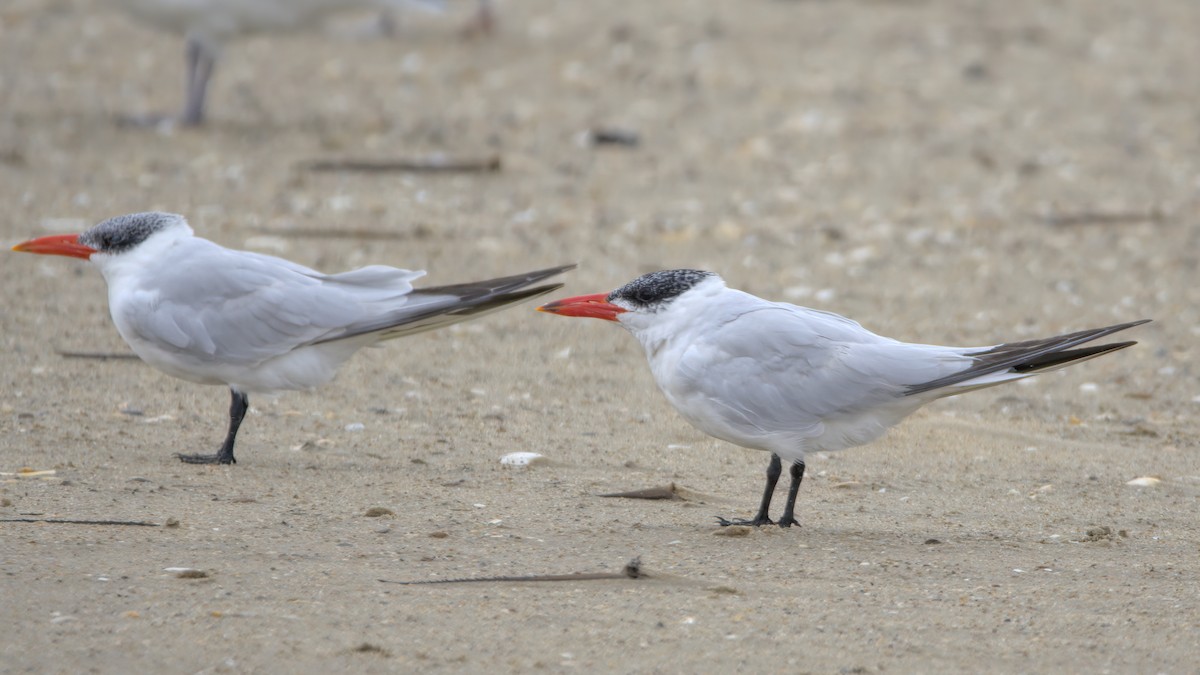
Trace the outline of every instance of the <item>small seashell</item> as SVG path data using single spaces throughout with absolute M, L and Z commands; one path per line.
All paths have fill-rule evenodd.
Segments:
M 206 578 L 210 575 L 205 571 L 200 569 L 187 567 L 167 567 L 163 571 L 173 573 L 177 578 L 192 579 Z
M 1125 485 L 1141 487 L 1150 487 L 1156 485 L 1161 482 L 1160 478 L 1153 476 L 1141 476 L 1128 481 Z
M 530 452 L 515 452 L 504 455 L 500 460 L 500 463 L 505 466 L 522 467 L 531 465 L 545 460 L 544 456 L 538 453 Z
M 29 467 L 23 467 L 15 472 L 0 472 L 0 475 L 8 476 L 31 477 L 38 477 L 51 476 L 57 473 L 55 469 L 39 470 L 33 469 Z

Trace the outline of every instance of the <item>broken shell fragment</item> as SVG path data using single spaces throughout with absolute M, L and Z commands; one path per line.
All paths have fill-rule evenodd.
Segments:
M 500 462 L 503 466 L 523 467 L 544 461 L 544 456 L 538 453 L 530 452 L 514 452 L 501 457 Z

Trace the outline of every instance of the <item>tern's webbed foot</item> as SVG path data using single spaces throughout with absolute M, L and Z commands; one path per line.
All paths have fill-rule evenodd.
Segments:
M 212 454 L 190 454 L 176 453 L 176 457 L 184 463 L 195 464 L 232 464 L 237 462 L 232 454 L 224 455 L 220 453 Z
M 795 516 L 787 515 L 783 516 L 778 523 L 779 527 L 784 528 L 790 527 L 794 525 L 800 527 L 800 522 L 793 517 Z
M 764 525 L 771 525 L 776 524 L 769 518 L 756 518 L 748 520 L 729 520 L 720 516 L 716 516 L 719 526 L 724 527 L 736 525 L 758 527 Z

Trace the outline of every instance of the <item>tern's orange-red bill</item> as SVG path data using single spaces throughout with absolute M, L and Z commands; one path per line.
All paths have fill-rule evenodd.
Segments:
M 571 297 L 552 302 L 537 308 L 539 311 L 566 316 L 595 318 L 613 321 L 618 321 L 618 315 L 628 310 L 610 303 L 607 300 L 608 295 L 603 293 Z
M 37 254 L 56 255 L 88 259 L 95 253 L 95 249 L 79 243 L 77 234 L 65 234 L 45 236 L 29 240 L 13 246 L 12 251 L 33 253 Z

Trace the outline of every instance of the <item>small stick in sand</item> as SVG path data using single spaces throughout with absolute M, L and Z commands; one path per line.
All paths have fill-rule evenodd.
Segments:
M 630 579 L 645 578 L 649 576 L 640 568 L 640 558 L 634 558 L 618 573 L 583 573 L 548 575 L 503 576 L 441 579 L 410 581 L 378 580 L 383 583 L 406 585 L 417 585 L 480 582 L 531 582 L 554 581 L 576 581 Z
M 305 170 L 317 172 L 350 171 L 372 173 L 397 172 L 428 172 L 432 173 L 443 172 L 447 173 L 458 172 L 498 172 L 501 168 L 501 161 L 499 156 L 480 158 L 456 159 L 439 156 L 433 156 L 425 158 L 384 160 L 364 159 L 338 159 L 316 160 L 305 162 L 300 165 Z
M 118 360 L 123 359 L 132 360 L 139 359 L 138 355 L 131 353 L 88 352 L 64 351 L 60 350 L 57 353 L 64 358 L 101 360 Z
M 622 498 L 654 500 L 673 499 L 680 499 L 674 483 L 671 483 L 664 486 L 660 486 L 638 490 L 624 492 L 603 494 L 598 496 L 608 498 Z
M 388 240 L 399 240 L 427 235 L 430 231 L 423 226 L 419 226 L 414 230 L 394 231 L 360 228 L 340 230 L 336 229 L 318 228 L 255 228 L 255 231 L 266 235 L 282 237 L 329 239 Z
M 108 520 L 90 520 L 68 519 L 44 518 L 2 518 L 0 522 L 17 522 L 40 523 L 70 524 L 93 525 L 143 526 L 150 527 L 160 527 L 159 523 L 140 521 Z
M 1043 216 L 1043 220 L 1047 225 L 1062 227 L 1067 226 L 1090 225 L 1133 224 L 1146 222 L 1155 223 L 1163 221 L 1166 217 L 1159 209 L 1155 208 L 1148 211 L 1140 212 L 1123 212 L 1087 211 L 1072 213 L 1050 214 Z

